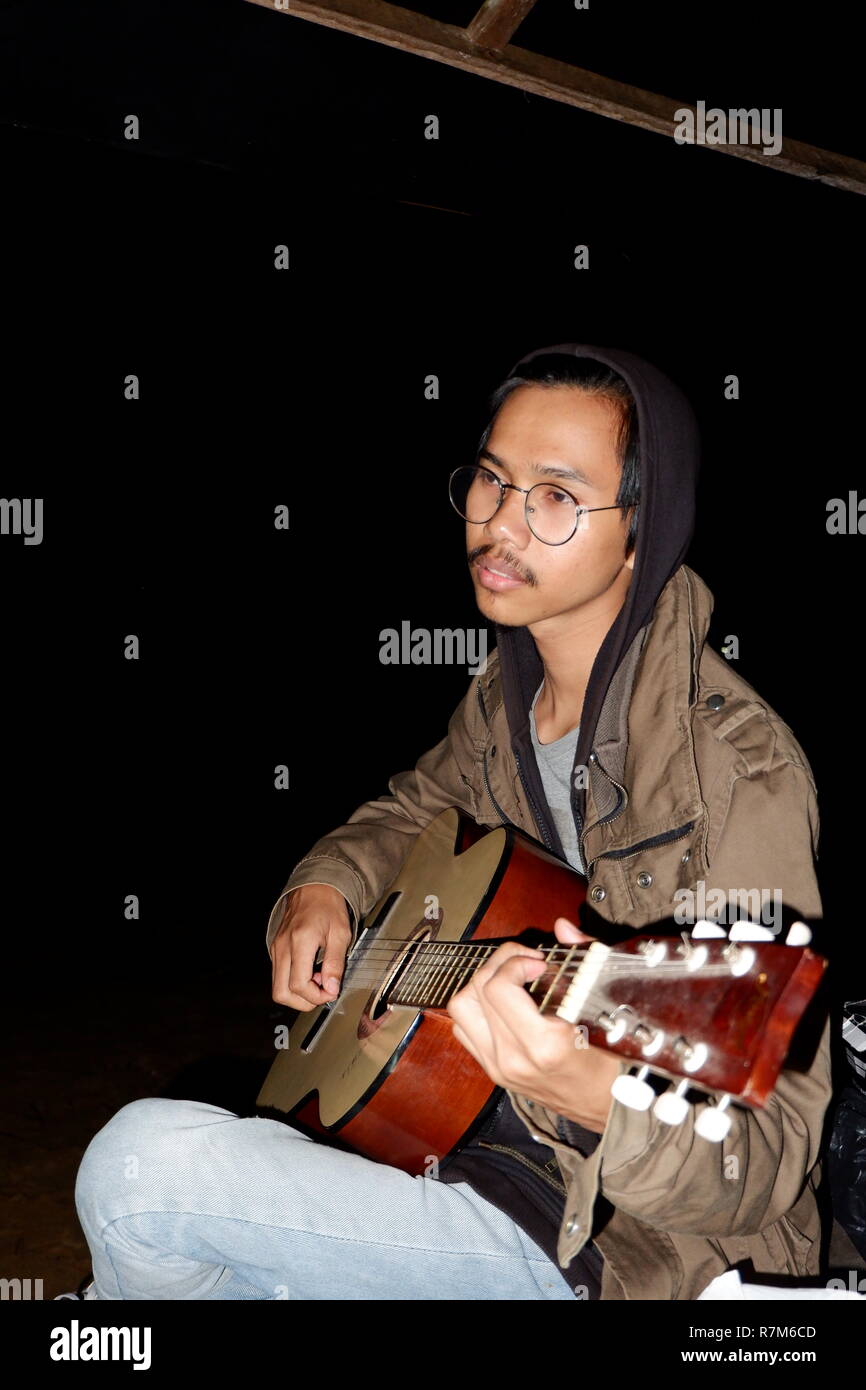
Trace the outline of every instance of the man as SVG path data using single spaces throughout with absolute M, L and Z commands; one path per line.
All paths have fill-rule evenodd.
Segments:
M 682 890 L 777 889 L 790 909 L 814 919 L 822 913 L 813 865 L 818 833 L 816 793 L 809 765 L 787 726 L 705 642 L 713 598 L 683 559 L 692 533 L 698 442 L 693 412 L 679 390 L 652 365 L 626 352 L 565 344 L 523 358 L 498 390 L 474 469 L 451 477 L 451 500 L 465 520 L 467 553 L 479 608 L 496 626 L 497 648 L 452 717 L 446 737 L 299 861 L 271 913 L 267 933 L 275 1000 L 305 1011 L 337 995 L 354 929 L 395 877 L 417 833 L 444 808 L 457 805 L 486 827 L 512 822 L 588 876 L 588 900 L 608 920 L 636 931 L 671 916 Z M 478 1135 L 429 1182 L 314 1142 L 283 1125 L 184 1102 L 144 1101 L 125 1107 L 91 1143 L 78 1178 L 79 1213 L 92 1250 L 98 1297 L 327 1297 L 692 1299 L 727 1267 L 748 1260 L 758 1274 L 814 1275 L 818 1271 L 817 1157 L 830 1087 L 828 1026 L 805 1072 L 785 1071 L 763 1112 L 737 1108 L 725 1143 L 710 1144 L 694 1129 L 701 1102 L 677 1128 L 611 1100 L 610 1086 L 626 1066 L 601 1048 L 576 1049 L 570 1025 L 538 1012 L 523 985 L 541 970 L 539 953 L 509 942 L 449 1003 L 456 1036 L 503 1091 Z M 158 1151 L 170 1176 L 144 1184 L 132 1199 L 111 1176 L 119 1152 Z M 576 925 L 560 918 L 555 933 L 563 943 L 582 939 Z

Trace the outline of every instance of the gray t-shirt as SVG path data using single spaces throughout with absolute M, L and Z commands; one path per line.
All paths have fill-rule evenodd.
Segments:
M 571 803 L 571 784 L 576 746 L 579 733 L 579 725 L 551 743 L 543 744 L 539 741 L 535 721 L 534 708 L 543 685 L 543 681 L 534 695 L 530 712 L 530 731 L 535 755 L 546 796 L 568 862 L 582 873 L 586 872 L 580 854 Z

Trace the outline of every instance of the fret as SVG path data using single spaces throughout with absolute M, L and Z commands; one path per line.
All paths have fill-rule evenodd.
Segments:
M 419 968 L 422 947 L 420 944 L 415 952 L 412 962 L 402 975 L 398 985 L 391 995 L 391 1002 L 395 1004 L 408 1004 L 411 1000 L 416 988 L 416 983 L 413 978 Z
M 447 1003 L 449 996 L 448 992 L 450 980 L 460 953 L 459 945 L 454 942 L 454 950 L 445 954 L 434 998 L 434 1004 L 438 1007 L 442 1007 Z
M 432 955 L 438 951 L 438 959 L 431 965 L 429 978 L 425 990 L 426 999 L 429 1006 L 436 1007 L 439 1003 L 437 996 L 439 992 L 442 977 L 446 974 L 449 967 L 449 956 L 447 952 L 442 950 L 442 943 L 431 941 L 430 945 L 433 949 Z
M 458 992 L 459 986 L 456 982 L 455 977 L 460 973 L 465 975 L 465 968 L 461 973 L 461 953 L 455 951 L 453 963 L 449 972 L 449 977 L 447 982 L 448 988 L 445 1001 L 447 1003 L 454 994 Z M 475 968 L 481 963 L 477 957 L 473 963 Z
M 577 949 L 577 944 L 574 944 L 562 962 L 546 993 L 538 1006 L 542 1013 L 546 1008 L 554 991 L 558 985 L 564 973 L 570 965 L 573 957 Z M 531 987 L 532 990 L 538 981 L 535 981 Z M 538 980 L 543 980 L 543 975 Z M 550 948 L 553 950 L 559 949 L 557 948 Z M 548 951 L 548 962 L 550 953 Z
M 441 944 L 437 942 L 421 942 L 416 946 L 413 961 L 402 976 L 398 988 L 391 994 L 391 1002 L 416 1007 L 431 1006 L 433 1001 L 431 997 L 431 981 L 442 967 L 438 962 L 438 957 L 441 953 Z M 429 961 L 428 956 L 434 958 Z
M 476 960 L 472 961 L 468 961 L 461 972 L 453 993 L 457 993 L 463 987 L 466 975 L 473 974 L 478 967 L 483 961 Z M 488 959 L 493 948 L 486 947 L 484 959 Z
M 450 986 L 444 1002 L 446 1003 L 463 987 L 464 977 L 468 974 L 474 974 L 479 967 L 487 961 L 496 948 L 492 946 L 487 946 L 482 943 L 460 943 L 459 948 L 455 953 L 455 960 L 448 974 L 453 977 L 459 974 L 459 979 L 446 981 Z M 464 956 L 468 963 L 461 970 L 460 963 Z
M 466 981 L 490 956 L 497 947 L 478 942 L 457 943 L 436 941 L 422 943 L 417 947 L 414 960 L 402 976 L 399 984 L 391 994 L 391 1003 L 415 1007 L 444 1007 L 453 995 L 461 989 Z

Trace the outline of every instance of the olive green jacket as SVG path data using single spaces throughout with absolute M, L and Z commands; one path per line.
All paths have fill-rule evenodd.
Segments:
M 674 913 L 678 889 L 780 890 L 785 904 L 811 919 L 822 916 L 815 870 L 819 825 L 815 783 L 807 760 L 788 726 L 705 640 L 714 598 L 697 573 L 682 564 L 664 587 L 649 623 L 627 654 L 608 693 L 591 756 L 581 848 L 592 906 L 610 920 L 640 931 Z M 809 1071 L 784 1070 L 765 1109 L 732 1108 L 733 1126 L 723 1143 L 707 1142 L 693 1130 L 700 1103 L 677 1128 L 614 1101 L 599 1144 L 588 1158 L 561 1140 L 554 1112 L 514 1092 L 508 1097 L 529 1130 L 554 1149 L 568 1189 L 558 1245 L 559 1262 L 565 1268 L 589 1236 L 596 1196 L 603 1193 L 615 1210 L 594 1241 L 605 1257 L 602 1299 L 694 1300 L 716 1275 L 749 1258 L 758 1274 L 817 1275 L 820 1231 L 815 1195 L 823 1120 L 832 1093 L 827 1022 Z M 504 816 L 540 839 L 515 763 L 501 689 L 498 654 L 495 650 L 450 719 L 447 735 L 409 770 L 390 778 L 389 795 L 363 804 L 343 826 L 319 840 L 295 867 L 270 915 L 265 942 L 269 948 L 280 923 L 282 898 L 303 883 L 329 883 L 345 895 L 357 925 L 394 879 L 419 831 L 441 810 L 456 805 L 484 826 L 500 825 Z M 601 824 L 614 782 L 627 789 L 624 809 Z

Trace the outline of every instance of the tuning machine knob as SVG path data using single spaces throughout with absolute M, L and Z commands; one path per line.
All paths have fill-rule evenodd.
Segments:
M 812 937 L 811 929 L 802 921 L 797 921 L 792 924 L 785 939 L 785 944 L 797 947 L 804 947 L 810 944 Z
M 733 942 L 756 941 L 775 941 L 777 936 L 768 928 L 758 924 L 743 920 L 733 924 L 729 933 L 729 940 Z
M 689 1104 L 685 1098 L 685 1093 L 689 1085 L 688 1080 L 682 1080 L 674 1090 L 670 1090 L 663 1093 L 658 1097 L 653 1108 L 653 1112 L 659 1120 L 666 1124 L 673 1126 L 681 1124 L 687 1115 L 689 1108 Z
M 675 954 L 681 958 L 686 968 L 690 972 L 699 970 L 706 964 L 709 953 L 708 948 L 704 945 L 695 946 L 689 936 L 688 932 L 684 931 L 681 935 L 681 943 L 675 949 Z
M 726 932 L 716 923 L 712 922 L 707 919 L 699 919 L 693 926 L 691 933 L 693 939 L 710 939 L 725 938 Z
M 738 977 L 747 974 L 754 964 L 756 959 L 756 954 L 752 947 L 731 942 L 720 952 L 730 969 L 733 976 Z
M 648 940 L 640 943 L 638 950 L 648 967 L 655 967 L 663 962 L 667 954 L 667 945 L 665 941 Z
M 604 1030 L 606 1042 L 612 1047 L 624 1036 L 633 1020 L 633 1012 L 629 1006 L 623 1005 L 612 1011 L 599 1014 L 596 1021 L 598 1027 Z
M 673 1042 L 673 1049 L 680 1059 L 683 1070 L 690 1074 L 699 1070 L 707 1061 L 709 1054 L 709 1050 L 706 1044 L 699 1042 L 692 1044 L 684 1037 L 680 1036 Z
M 695 1122 L 695 1132 L 705 1139 L 711 1142 L 721 1142 L 727 1135 L 731 1127 L 731 1116 L 726 1113 L 731 1097 L 725 1093 L 715 1106 L 709 1106 L 699 1114 Z
M 654 1089 L 643 1079 L 648 1075 L 650 1070 L 648 1066 L 642 1066 L 636 1076 L 626 1072 L 615 1078 L 611 1086 L 611 1093 L 615 1099 L 627 1107 L 639 1111 L 647 1111 L 655 1097 Z
M 647 1057 L 654 1057 L 661 1051 L 665 1040 L 665 1034 L 663 1030 L 649 1027 L 639 1022 L 633 1032 L 633 1036 L 641 1045 L 642 1054 Z

